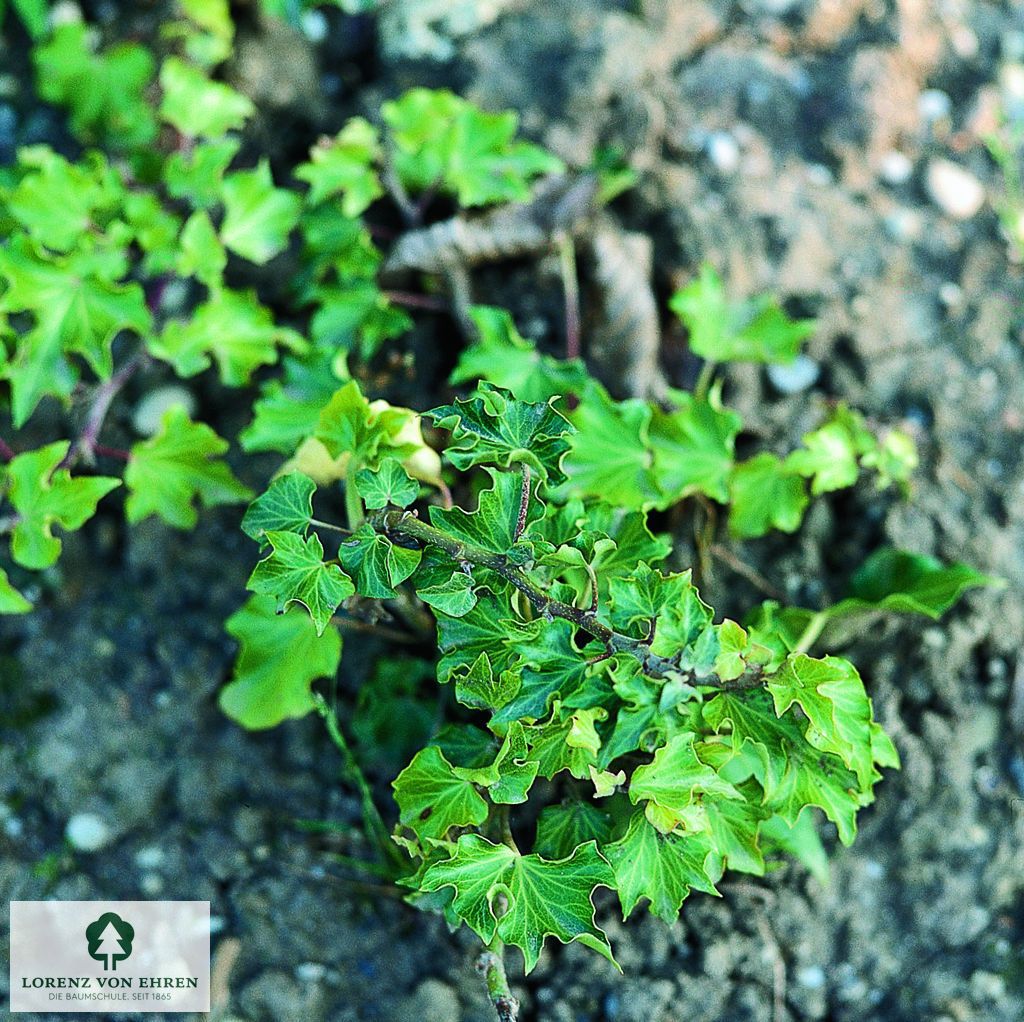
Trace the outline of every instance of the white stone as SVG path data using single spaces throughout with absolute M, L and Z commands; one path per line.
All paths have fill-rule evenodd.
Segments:
M 985 190 L 982 184 L 971 172 L 951 161 L 944 159 L 937 159 L 930 162 L 927 169 L 925 182 L 928 193 L 933 202 L 948 215 L 959 220 L 969 219 L 978 213 L 985 201 Z
M 85 812 L 74 814 L 68 821 L 65 828 L 65 837 L 76 851 L 93 852 L 101 849 L 111 842 L 112 834 L 110 829 L 104 820 L 95 813 Z
M 826 982 L 826 976 L 824 970 L 818 966 L 808 966 L 798 970 L 796 974 L 796 978 L 799 985 L 807 989 L 820 989 L 824 987 Z
M 191 392 L 185 388 L 177 385 L 170 385 L 156 388 L 145 395 L 135 407 L 132 417 L 132 425 L 136 432 L 143 436 L 154 436 L 160 429 L 163 417 L 166 411 L 173 407 L 182 407 L 190 417 L 194 416 L 196 409 L 196 401 Z
M 913 161 L 905 154 L 897 150 L 891 150 L 883 155 L 879 168 L 880 177 L 886 183 L 893 186 L 898 186 L 906 183 L 910 178 L 913 172 Z
M 921 92 L 918 101 L 918 111 L 923 120 L 930 123 L 938 121 L 948 117 L 952 108 L 952 102 L 948 94 L 941 90 L 935 89 L 929 89 Z
M 739 145 L 734 136 L 726 132 L 714 132 L 709 135 L 706 144 L 707 154 L 711 162 L 720 173 L 731 175 L 738 169 L 741 154 Z
M 767 367 L 767 374 L 770 381 L 777 391 L 787 395 L 799 393 L 811 387 L 818 380 L 820 369 L 817 363 L 806 355 L 798 355 L 791 364 L 772 364 Z
M 328 34 L 328 22 L 323 13 L 315 9 L 311 9 L 304 12 L 301 19 L 301 29 L 307 40 L 314 44 L 322 43 Z
M 164 863 L 166 859 L 166 854 L 163 848 L 156 845 L 151 845 L 139 849 L 135 856 L 135 863 L 140 869 L 147 870 L 152 870 L 159 869 Z

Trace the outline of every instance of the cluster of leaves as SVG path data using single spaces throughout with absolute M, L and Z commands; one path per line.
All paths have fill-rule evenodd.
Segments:
M 214 376 L 225 389 L 260 387 L 240 447 L 279 455 L 281 470 L 244 515 L 243 530 L 262 547 L 246 603 L 226 623 L 240 653 L 220 705 L 243 726 L 262 729 L 322 708 L 313 684 L 338 672 L 344 646 L 335 619 L 350 621 L 375 602 L 410 609 L 437 639 L 436 677 L 460 706 L 440 732 L 412 696 L 424 666 L 380 662 L 351 724 L 358 739 L 414 752 L 394 783 L 399 822 L 394 835 L 411 899 L 470 926 L 484 941 L 517 944 L 531 969 L 548 935 L 612 955 L 591 903 L 597 886 L 616 890 L 626 917 L 642 902 L 670 922 L 691 889 L 713 893 L 725 868 L 761 875 L 785 851 L 820 873 L 825 861 L 810 812 L 820 809 L 847 843 L 881 773 L 897 761 L 852 664 L 809 652 L 831 624 L 885 611 L 939 615 L 983 576 L 894 550 L 876 553 L 853 579 L 849 597 L 823 610 L 760 605 L 742 622 L 716 619 L 647 516 L 694 496 L 728 506 L 730 533 L 739 538 L 797 529 L 810 497 L 850 486 L 868 469 L 882 486 L 905 483 L 917 459 L 910 439 L 838 405 L 795 451 L 736 460 L 740 415 L 724 406 L 715 364 L 792 360 L 813 325 L 792 319 L 769 297 L 735 303 L 709 267 L 670 300 L 705 368 L 696 392 L 671 391 L 664 403 L 613 400 L 579 360 L 555 360 L 520 335 L 506 311 L 482 306 L 469 310 L 477 338 L 460 356 L 450 383 L 479 383 L 472 394 L 423 414 L 449 436 L 445 464 L 424 438 L 420 414 L 365 394 L 373 356 L 407 332 L 413 320 L 378 283 L 383 258 L 363 217 L 379 203 L 419 226 L 439 193 L 463 209 L 528 200 L 538 177 L 565 172 L 558 158 L 518 138 L 515 114 L 483 112 L 450 92 L 415 89 L 382 107 L 380 125 L 358 117 L 316 146 L 287 183 L 242 154 L 252 102 L 215 75 L 232 50 L 234 30 L 226 0 L 179 0 L 159 58 L 138 42 L 102 47 L 87 25 L 67 22 L 49 31 L 38 3 L 11 0 L 34 37 L 40 96 L 68 108 L 70 129 L 87 150 L 74 162 L 43 145 L 26 148 L 0 178 L 0 374 L 19 452 L 3 444 L 2 523 L 17 572 L 50 568 L 62 551 L 54 529 L 81 529 L 106 494 L 123 485 L 128 522 L 156 515 L 175 528 L 193 527 L 199 508 L 246 501 L 253 495 L 225 462 L 228 441 L 175 405 L 152 433 L 122 451 L 99 443 L 109 408 L 136 375 Z M 289 252 L 287 296 L 274 310 L 234 280 Z M 85 407 L 80 434 L 32 447 L 52 419 L 38 409 Z M 30 608 L 0 567 L 0 614 Z M 313 517 L 314 499 L 330 510 L 343 498 L 344 525 Z M 299 18 L 306 3 L 265 0 L 275 14 Z M 625 180 L 612 174 L 603 187 L 610 196 Z
M 118 155 L 113 159 L 95 147 L 73 162 L 44 145 L 21 149 L 15 166 L 0 172 L 0 223 L 7 241 L 0 251 L 0 378 L 6 380 L 14 429 L 26 427 L 44 400 L 93 407 L 85 432 L 57 455 L 53 446 L 17 455 L 5 474 L 14 563 L 35 571 L 56 561 L 61 544 L 38 539 L 28 555 L 25 537 L 30 527 L 48 539 L 51 525 L 76 529 L 95 513 L 97 499 L 123 481 L 113 476 L 71 478 L 74 470 L 120 460 L 129 522 L 154 514 L 180 529 L 196 524 L 196 506 L 240 502 L 252 496 L 222 460 L 229 444 L 178 407 L 168 412 L 156 434 L 121 452 L 98 443 L 104 413 L 130 376 L 163 363 L 185 380 L 212 368 L 228 389 L 249 386 L 260 369 L 283 361 L 282 373 L 265 383 L 251 423 L 240 436 L 243 449 L 295 455 L 300 466 L 322 481 L 344 477 L 351 455 L 338 456 L 320 415 L 328 405 L 344 419 L 349 357 L 369 359 L 381 343 L 407 332 L 412 322 L 379 288 L 376 278 L 381 257 L 359 215 L 385 192 L 380 180 L 384 165 L 395 165 L 401 194 L 448 191 L 473 205 L 526 195 L 532 177 L 561 165 L 543 150 L 515 139 L 515 114 L 486 114 L 448 92 L 412 91 L 384 108 L 387 139 L 365 120 L 353 119 L 336 138 L 322 140 L 294 176 L 309 187 L 279 188 L 265 160 L 237 168 L 244 126 L 255 111 L 249 99 L 211 74 L 231 52 L 234 31 L 226 1 L 180 0 L 177 19 L 163 27 L 174 48 L 159 62 L 138 42 L 100 48 L 95 32 L 82 22 L 62 23 L 47 35 L 45 17 L 32 25 L 41 42 L 33 51 L 41 97 L 68 106 L 70 127 L 82 142 Z M 229 260 L 263 265 L 291 247 L 299 248 L 303 270 L 293 279 L 291 319 L 309 326 L 302 334 L 281 324 L 253 290 L 232 287 Z M 438 474 L 437 457 L 424 448 L 416 417 L 375 406 L 391 430 L 390 448 L 406 451 L 412 471 L 429 480 Z M 0 570 L 5 612 L 22 612 L 30 606 Z M 17 8 L 28 22 L 33 8 L 22 1 Z M 69 493 L 88 495 L 68 510 Z M 369 448 L 358 453 L 358 464 L 375 455 Z
M 825 621 L 884 610 L 940 615 L 965 589 L 988 581 L 962 564 L 949 568 L 913 555 L 884 550 L 864 565 L 847 599 L 819 613 L 762 604 L 745 623 L 716 621 L 686 572 L 667 571 L 670 542 L 651 533 L 645 511 L 570 492 L 567 471 L 574 453 L 604 439 L 585 417 L 577 428 L 548 401 L 524 402 L 487 383 L 470 397 L 425 413 L 451 436 L 445 457 L 455 472 L 487 477 L 472 510 L 417 502 L 424 494 L 386 445 L 348 483 L 360 497 L 352 529 L 334 535 L 328 557 L 311 513 L 317 483 L 297 471 L 280 476 L 250 507 L 244 527 L 266 550 L 249 583 L 256 596 L 241 614 L 258 615 L 283 670 L 292 663 L 284 700 L 271 691 L 279 682 L 243 669 L 225 692 L 225 708 L 248 726 L 266 725 L 268 705 L 285 714 L 311 710 L 310 676 L 334 672 L 338 646 L 330 620 L 350 598 L 394 599 L 402 588 L 413 591 L 437 618 L 438 682 L 451 686 L 470 719 L 446 725 L 393 782 L 400 816 L 394 839 L 409 853 L 412 897 L 473 928 L 483 940 L 517 945 L 531 970 L 547 936 L 578 941 L 611 958 L 609 943 L 594 921 L 593 892 L 600 885 L 617 891 L 625 917 L 644 899 L 654 913 L 671 922 L 691 889 L 714 893 L 724 868 L 762 875 L 775 855 L 789 850 L 819 872 L 825 860 L 808 808 L 821 809 L 847 844 L 855 837 L 857 810 L 871 801 L 881 768 L 897 766 L 896 751 L 876 721 L 857 670 L 845 659 L 807 655 Z M 353 456 L 372 433 L 387 445 L 386 428 L 374 425 L 366 402 L 348 441 Z M 537 804 L 536 779 L 554 782 L 555 797 Z M 299 605 L 275 620 L 269 610 Z M 303 621 L 294 649 L 284 644 Z

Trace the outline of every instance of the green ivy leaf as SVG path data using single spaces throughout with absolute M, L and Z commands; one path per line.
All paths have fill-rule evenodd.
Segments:
M 67 468 L 58 468 L 70 449 L 69 441 L 59 441 L 33 451 L 18 455 L 7 466 L 5 476 L 8 489 L 7 497 L 19 516 L 12 530 L 11 551 L 14 560 L 21 566 L 36 570 L 45 569 L 57 561 L 62 548 L 61 541 L 52 535 L 52 527 L 56 525 L 67 531 L 76 531 L 95 514 L 98 502 L 108 492 L 120 485 L 120 480 L 103 476 L 73 478 Z
M 182 229 L 176 263 L 176 272 L 183 276 L 193 276 L 212 291 L 220 287 L 227 262 L 227 256 L 207 213 L 199 209 L 191 215 Z
M 473 709 L 488 710 L 497 710 L 506 705 L 516 694 L 520 686 L 520 681 L 512 670 L 496 674 L 492 671 L 488 658 L 481 653 L 467 673 L 456 678 L 456 698 L 462 704 Z
M 439 748 L 430 745 L 417 753 L 410 764 L 398 775 L 393 784 L 401 824 L 411 828 L 424 847 L 444 841 L 451 828 L 483 824 L 489 811 L 486 802 L 472 783 L 459 777 Z
M 423 891 L 437 891 L 450 886 L 456 891 L 452 906 L 456 916 L 466 922 L 488 944 L 496 934 L 506 943 L 522 949 L 527 974 L 536 966 L 546 936 L 554 936 L 563 943 L 578 941 L 615 963 L 606 935 L 594 923 L 593 891 L 598 886 L 613 887 L 613 873 L 592 842 L 577 848 L 569 858 L 552 861 L 536 855 L 521 855 L 502 845 L 495 845 L 476 835 L 463 835 L 450 858 L 427 868 L 419 884 Z M 504 894 L 508 904 L 506 912 L 497 919 L 494 912 L 496 894 Z
M 372 529 L 369 525 L 363 524 L 351 537 L 341 544 L 338 557 L 343 568 L 352 576 L 357 590 L 361 595 L 379 599 L 392 598 L 396 596 L 395 588 L 411 575 L 419 563 L 422 551 L 398 546 Z
M 610 504 L 627 509 L 645 509 L 660 503 L 662 496 L 652 473 L 653 455 L 648 441 L 652 410 L 647 403 L 636 400 L 614 402 L 600 385 L 591 380 L 571 418 L 578 432 L 570 438 L 570 452 L 564 457 L 563 468 L 570 478 L 569 491 L 580 496 L 600 498 Z
M 576 800 L 566 804 L 544 807 L 538 819 L 534 849 L 538 855 L 551 859 L 564 858 L 571 855 L 576 848 L 591 841 L 595 841 L 603 848 L 612 836 L 612 822 L 609 813 L 603 809 L 588 802 Z
M 730 506 L 729 528 L 732 535 L 738 538 L 752 538 L 761 536 L 775 528 L 785 532 L 794 532 L 799 526 L 808 503 L 808 498 L 803 480 L 775 455 L 765 452 L 735 466 L 730 481 Z
M 826 609 L 829 619 L 838 619 L 875 611 L 919 614 L 937 620 L 956 603 L 965 592 L 973 588 L 1004 586 L 1004 580 L 982 574 L 964 563 L 945 565 L 933 558 L 891 548 L 881 548 L 873 553 L 856 572 L 851 581 L 849 597 Z
M 510 392 L 519 400 L 527 402 L 548 402 L 551 398 L 583 392 L 588 378 L 585 366 L 580 359 L 560 360 L 538 353 L 535 345 L 520 335 L 510 314 L 504 309 L 486 306 L 475 306 L 467 310 L 477 330 L 477 340 L 462 352 L 448 382 L 457 385 L 482 379 Z
M 728 300 L 721 280 L 710 265 L 704 264 L 695 280 L 671 297 L 669 308 L 677 314 L 689 332 L 689 344 L 694 353 L 711 362 L 748 361 L 766 363 L 790 363 L 797 356 L 801 344 L 816 328 L 813 320 L 791 320 L 770 296 L 761 296 L 747 302 L 738 303 Z
M 259 303 L 253 292 L 237 292 L 224 288 L 212 294 L 208 300 L 194 310 L 188 322 L 174 321 L 167 324 L 161 336 L 149 343 L 150 352 L 156 357 L 170 362 L 178 374 L 185 377 L 194 376 L 210 366 L 212 358 L 217 363 L 221 382 L 226 386 L 237 387 L 247 384 L 253 372 L 260 366 L 275 363 L 278 358 L 278 345 L 283 345 L 294 351 L 304 351 L 307 343 L 294 331 L 274 324 L 270 311 Z
M 317 635 L 322 635 L 339 605 L 356 591 L 349 577 L 336 565 L 324 564 L 322 544 L 316 534 L 305 538 L 293 532 L 281 531 L 265 532 L 265 537 L 271 548 L 271 554 L 257 564 L 248 582 L 248 588 L 257 593 L 274 597 L 277 603 L 277 611 L 284 612 L 293 601 L 302 604 L 308 611 L 316 626 Z
M 632 815 L 625 833 L 617 841 L 602 846 L 602 850 L 612 867 L 624 918 L 628 918 L 642 898 L 648 899 L 652 913 L 671 925 L 677 922 L 681 905 L 692 889 L 715 895 L 719 894 L 715 885 L 720 870 L 716 868 L 714 852 L 706 834 L 663 834 L 650 824 L 642 811 Z
M 241 141 L 233 137 L 198 143 L 189 150 L 172 153 L 165 162 L 162 171 L 162 177 L 170 195 L 177 199 L 184 200 L 197 209 L 207 209 L 220 203 L 224 175 L 241 146 Z
M 154 513 L 177 529 L 192 529 L 198 521 L 197 504 L 209 507 L 246 501 L 252 497 L 251 491 L 239 481 L 220 458 L 230 446 L 206 424 L 192 422 L 184 408 L 175 405 L 164 413 L 159 432 L 151 438 L 134 445 L 125 472 L 125 483 L 129 491 L 125 506 L 126 518 L 133 524 Z
M 857 776 L 861 787 L 869 786 L 873 770 L 873 759 L 870 740 L 871 706 L 862 682 L 853 665 L 840 658 L 828 657 L 818 660 L 803 654 L 794 654 L 789 657 L 779 672 L 768 678 L 767 689 L 772 695 L 777 715 L 781 717 L 794 703 L 798 703 L 810 722 L 806 735 L 808 742 L 814 747 L 837 755 Z
M 446 509 L 434 506 L 430 508 L 431 523 L 453 537 L 496 554 L 508 554 L 515 544 L 522 486 L 522 472 L 503 472 L 487 469 L 492 479 L 493 486 L 479 493 L 477 511 L 467 512 L 457 507 Z M 533 520 L 543 512 L 533 500 L 528 510 L 528 520 Z
M 419 484 L 412 479 L 395 458 L 384 459 L 377 470 L 363 469 L 356 474 L 355 480 L 357 488 L 367 508 L 378 509 L 391 505 L 404 509 L 415 500 L 419 492 Z
M 240 643 L 240 649 L 231 681 L 222 690 L 219 697 L 220 707 L 229 717 L 246 728 L 255 730 L 273 727 L 288 719 L 306 716 L 315 706 L 311 690 L 312 682 L 321 677 L 332 678 L 340 662 L 341 640 L 336 630 L 329 630 L 318 636 L 314 623 L 308 615 L 298 613 L 276 614 L 274 599 L 257 594 L 227 620 L 225 627 L 228 633 Z
M 172 55 L 163 61 L 160 72 L 160 84 L 164 94 L 159 108 L 161 117 L 187 138 L 217 138 L 232 130 L 240 130 L 256 109 L 248 98 L 227 85 L 209 80 L 203 72 Z
M 291 532 L 304 537 L 309 527 L 312 514 L 312 498 L 317 486 L 310 478 L 298 472 L 291 472 L 274 479 L 268 489 L 251 504 L 243 517 L 241 528 L 252 539 L 262 541 L 267 532 Z
M 220 237 L 227 248 L 257 264 L 263 264 L 286 248 L 290 232 L 297 225 L 301 201 L 298 196 L 287 190 L 274 188 L 268 161 L 263 158 L 253 170 L 230 173 L 225 177 L 222 188 L 225 216 L 220 229 Z
M 659 504 L 664 507 L 699 492 L 720 503 L 728 502 L 728 480 L 733 466 L 735 439 L 742 426 L 742 418 L 736 413 L 722 408 L 715 391 L 709 400 L 700 400 L 682 392 L 675 395 L 676 410 L 669 412 L 654 410 L 649 429 L 649 440 L 653 458 L 653 474 L 657 485 L 664 495 Z
M 506 468 L 516 463 L 526 464 L 555 485 L 566 480 L 560 466 L 561 458 L 569 449 L 567 438 L 574 430 L 570 423 L 549 404 L 517 401 L 508 394 L 482 384 L 477 396 L 470 399 L 457 399 L 454 405 L 441 406 L 427 413 L 440 428 L 448 429 L 452 435 L 452 443 L 445 453 L 454 466 L 462 470 L 481 464 L 493 464 Z
M 701 797 L 716 796 L 726 799 L 743 799 L 742 794 L 712 768 L 701 762 L 694 747 L 695 733 L 682 731 L 657 751 L 651 763 L 637 768 L 630 779 L 629 798 L 635 804 L 642 800 L 648 801 L 661 812 L 657 819 L 658 823 L 682 819 L 690 807 Z
M 344 127 L 333 139 L 323 138 L 311 149 L 310 162 L 296 167 L 295 176 L 311 185 L 308 201 L 315 204 L 340 193 L 342 197 L 341 208 L 346 217 L 354 218 L 359 216 L 378 198 L 385 194 L 374 166 L 382 156 L 377 130 L 363 118 L 356 117 L 349 120 Z
M 0 615 L 7 614 L 20 614 L 29 612 L 32 608 L 31 603 L 27 600 L 11 584 L 5 571 L 0 567 Z
M 88 143 L 100 142 L 127 149 L 144 146 L 153 141 L 157 132 L 155 118 L 143 95 L 154 75 L 154 59 L 146 47 L 135 43 L 119 43 L 99 53 L 95 53 L 93 30 L 84 21 L 54 26 L 52 38 L 34 48 L 32 55 L 36 68 L 37 89 L 43 101 L 66 106 L 70 109 L 70 127 L 77 138 Z

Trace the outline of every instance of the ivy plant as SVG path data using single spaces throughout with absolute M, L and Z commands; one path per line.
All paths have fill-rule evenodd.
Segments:
M 39 97 L 65 108 L 78 155 L 33 144 L 0 172 L 0 404 L 0 530 L 11 542 L 0 567 L 0 614 L 30 612 L 71 533 L 120 500 L 129 526 L 154 516 L 173 529 L 193 529 L 205 509 L 248 505 L 240 526 L 259 549 L 245 600 L 224 625 L 239 649 L 219 705 L 240 726 L 262 730 L 314 712 L 321 716 L 356 790 L 380 860 L 364 866 L 399 883 L 410 902 L 477 933 L 489 995 L 504 1022 L 518 1017 L 501 950 L 511 944 L 532 971 L 548 938 L 585 945 L 614 962 L 614 950 L 596 918 L 597 891 L 607 889 L 627 918 L 643 907 L 671 924 L 691 890 L 713 895 L 727 869 L 762 876 L 787 853 L 821 876 L 826 861 L 815 818 L 824 816 L 847 845 L 883 771 L 899 764 L 855 666 L 820 649 L 883 612 L 939 617 L 969 588 L 993 583 L 970 568 L 887 548 L 868 555 L 840 601 L 807 609 L 765 600 L 736 621 L 716 615 L 697 590 L 706 536 L 692 558 L 673 516 L 702 520 L 713 541 L 719 510 L 732 543 L 799 529 L 809 502 L 867 479 L 906 496 L 918 455 L 909 435 L 836 402 L 821 407 L 817 425 L 793 445 L 736 454 L 744 420 L 728 403 L 728 364 L 787 362 L 815 329 L 766 295 L 737 299 L 710 265 L 668 300 L 702 368 L 692 391 L 669 387 L 656 400 L 613 398 L 566 336 L 566 359 L 522 336 L 508 310 L 458 299 L 457 278 L 472 258 L 559 250 L 568 300 L 577 294 L 572 231 L 633 180 L 607 153 L 576 171 L 520 134 L 514 111 L 485 111 L 450 91 L 414 88 L 315 143 L 289 176 L 244 144 L 255 105 L 218 73 L 233 51 L 234 29 L 227 0 L 183 0 L 171 5 L 157 45 L 105 39 L 83 22 L 48 23 L 45 3 L 10 0 L 31 38 Z M 423 313 L 452 313 L 463 334 L 447 381 L 418 410 L 398 404 L 388 378 L 408 369 Z M 340 717 L 332 694 L 351 632 L 411 649 L 360 660 L 367 680 Z M 393 291 L 387 262 L 402 245 L 431 255 L 409 265 L 422 291 Z M 246 424 L 223 437 L 202 416 L 230 394 Z M 362 766 L 393 778 L 393 799 L 382 807 Z M 295 20 L 312 4 L 265 0 L 267 13 Z M 130 401 L 159 411 L 129 435 Z M 420 698 L 432 675 L 441 688 L 436 704 Z M 343 0 L 350 13 L 375 5 Z

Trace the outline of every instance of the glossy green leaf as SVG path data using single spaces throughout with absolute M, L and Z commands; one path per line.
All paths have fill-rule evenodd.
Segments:
M 439 748 L 429 746 L 419 752 L 393 783 L 395 798 L 400 810 L 399 821 L 411 829 L 425 846 L 445 839 L 451 828 L 482 824 L 487 816 L 487 804 L 472 783 L 459 777 Z
M 67 441 L 59 441 L 33 451 L 18 455 L 10 461 L 6 469 L 7 498 L 18 515 L 11 534 L 11 553 L 14 560 L 23 567 L 40 570 L 56 563 L 62 548 L 62 542 L 52 534 L 53 527 L 58 526 L 66 531 L 76 531 L 95 514 L 98 502 L 108 492 L 120 485 L 120 480 L 103 476 L 72 477 L 68 469 L 59 467 L 71 447 Z
M 682 903 L 693 889 L 717 895 L 715 883 L 717 876 L 712 845 L 704 834 L 663 834 L 650 824 L 643 812 L 635 812 L 631 818 L 625 834 L 615 842 L 602 846 L 602 852 L 611 864 L 624 918 L 628 918 L 642 898 L 648 899 L 652 913 L 671 925 L 677 921 Z
M 220 238 L 228 249 L 257 264 L 264 264 L 287 247 L 289 234 L 297 224 L 301 202 L 298 196 L 287 190 L 274 187 L 268 161 L 263 158 L 252 171 L 238 171 L 228 174 L 224 179 L 222 189 L 225 214 L 220 230 Z
M 193 276 L 211 290 L 220 287 L 227 262 L 226 253 L 207 213 L 201 210 L 192 214 L 182 229 L 175 270 L 182 276 Z
M 341 639 L 336 630 L 329 630 L 318 636 L 314 623 L 308 615 L 300 613 L 277 614 L 273 598 L 256 595 L 226 621 L 225 629 L 241 644 L 231 681 L 220 691 L 219 702 L 222 710 L 235 721 L 248 729 L 261 729 L 276 726 L 285 720 L 304 716 L 315 707 L 310 686 L 316 679 L 333 677 L 340 661 Z
M 446 452 L 448 459 L 458 468 L 464 470 L 474 465 L 492 464 L 507 468 L 516 463 L 527 464 L 544 478 L 556 484 L 566 479 L 560 465 L 562 457 L 569 449 L 568 437 L 574 431 L 569 422 L 549 404 L 518 401 L 497 389 L 482 384 L 477 396 L 468 400 L 459 399 L 452 405 L 441 406 L 428 413 L 437 426 L 451 431 L 452 441 Z
M 309 527 L 312 514 L 312 498 L 317 485 L 308 477 L 296 471 L 275 478 L 265 493 L 261 494 L 248 508 L 242 520 L 241 528 L 251 539 L 260 540 L 269 532 L 291 532 L 304 537 Z
M 410 478 L 397 459 L 390 458 L 384 460 L 376 470 L 362 469 L 356 475 L 356 486 L 367 508 L 378 509 L 391 505 L 402 508 L 406 507 L 415 500 L 419 492 L 419 484 Z
M 380 599 L 391 598 L 396 595 L 395 588 L 411 575 L 420 561 L 421 551 L 402 547 L 376 532 L 368 525 L 363 525 L 340 545 L 338 556 L 341 565 L 352 578 L 360 595 Z
M 419 886 L 429 892 L 454 887 L 453 910 L 487 943 L 497 934 L 506 943 L 522 949 L 527 973 L 534 969 L 547 936 L 554 936 L 563 943 L 578 941 L 615 963 L 605 934 L 594 924 L 593 892 L 597 886 L 611 887 L 615 882 L 610 868 L 593 843 L 584 844 L 566 859 L 550 861 L 537 855 L 521 855 L 502 845 L 495 845 L 476 835 L 463 835 L 451 857 L 427 868 Z M 508 906 L 499 918 L 494 911 L 496 894 L 504 895 Z
M 358 217 L 376 199 L 385 194 L 374 166 L 382 156 L 377 130 L 363 118 L 352 118 L 333 139 L 323 138 L 311 149 L 309 162 L 295 169 L 295 176 L 310 185 L 309 202 L 318 203 L 339 193 L 342 197 L 341 208 L 346 217 Z
M 356 591 L 349 577 L 335 564 L 324 564 L 322 544 L 316 534 L 305 538 L 293 532 L 271 531 L 264 534 L 271 548 L 270 555 L 258 563 L 249 580 L 248 587 L 251 591 L 275 598 L 278 612 L 285 612 L 291 603 L 300 603 L 307 609 L 316 627 L 317 635 L 322 635 L 339 605 Z
M 32 608 L 31 603 L 18 592 L 10 582 L 6 572 L 0 567 L 0 615 L 9 614 L 20 614 L 29 612 Z
M 721 280 L 710 265 L 704 263 L 697 278 L 670 299 L 669 306 L 680 318 L 689 332 L 689 344 L 694 353 L 711 362 L 748 361 L 767 363 L 783 363 L 792 361 L 799 351 L 801 344 L 816 328 L 813 320 L 791 320 L 770 296 L 763 296 L 744 302 L 734 302 L 728 298 Z
M 252 497 L 252 492 L 237 479 L 222 458 L 230 445 L 205 424 L 192 422 L 183 407 L 175 406 L 165 411 L 159 432 L 151 438 L 134 445 L 125 472 L 125 483 L 129 491 L 125 506 L 126 518 L 133 523 L 155 514 L 177 529 L 192 529 L 198 520 L 197 505 L 209 507 L 246 501 Z
M 802 478 L 776 456 L 766 452 L 736 465 L 730 480 L 730 503 L 729 528 L 732 535 L 738 538 L 752 538 L 764 535 L 774 528 L 784 532 L 793 532 L 799 527 L 809 500 Z

